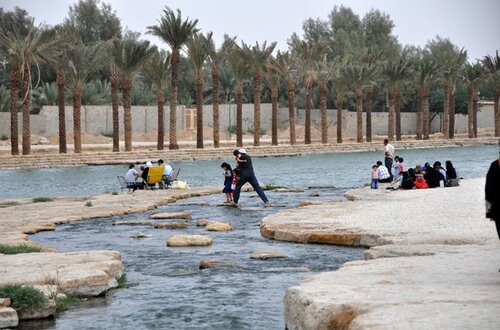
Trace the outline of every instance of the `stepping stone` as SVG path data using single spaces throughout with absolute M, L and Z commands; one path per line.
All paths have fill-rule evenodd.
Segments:
M 159 213 L 151 215 L 150 218 L 155 219 L 191 219 L 192 217 L 191 213 L 186 213 L 178 212 L 176 213 Z
M 206 226 L 209 222 L 211 220 L 205 219 L 198 219 L 196 222 L 196 226 Z
M 311 205 L 322 205 L 323 203 L 315 201 L 303 201 L 299 202 L 299 207 L 303 207 Z
M 112 225 L 139 225 L 150 226 L 152 225 L 152 221 L 146 220 L 144 221 L 118 221 L 112 222 Z
M 199 264 L 199 269 L 203 269 L 214 268 L 226 265 L 226 262 L 219 260 L 201 260 Z
M 133 234 L 129 237 L 134 238 L 143 238 L 150 237 L 153 235 L 149 235 L 141 232 L 138 232 Z
M 273 190 L 274 192 L 285 193 L 293 192 L 294 193 L 299 193 L 304 192 L 304 190 L 297 188 L 278 188 Z
M 251 260 L 252 259 L 254 259 L 265 260 L 275 258 L 284 258 L 285 256 L 278 252 L 255 252 L 250 255 Z
M 198 246 L 207 246 L 212 244 L 213 240 L 210 236 L 198 235 L 173 235 L 167 240 L 166 245 L 170 247 L 177 247 Z
M 188 223 L 155 223 L 154 226 L 154 228 L 161 229 L 161 228 L 166 229 L 183 229 L 188 227 Z
M 205 229 L 205 230 L 210 231 L 231 231 L 233 230 L 233 226 L 228 222 L 220 222 L 210 221 L 206 224 Z

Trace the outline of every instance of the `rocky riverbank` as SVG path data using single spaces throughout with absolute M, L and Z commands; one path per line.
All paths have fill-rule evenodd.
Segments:
M 498 314 L 500 307 L 500 279 L 498 271 L 500 264 L 499 243 L 493 223 L 484 218 L 484 179 L 470 179 L 455 188 L 403 191 L 375 190 L 360 188 L 348 193 L 349 202 L 312 205 L 272 215 L 262 220 L 261 231 L 263 236 L 273 239 L 306 243 L 338 244 L 370 247 L 365 253 L 365 261 L 348 262 L 338 271 L 319 274 L 306 278 L 300 286 L 289 288 L 285 295 L 285 321 L 288 329 L 403 329 L 414 328 L 437 329 L 498 329 L 500 325 Z
M 189 190 L 181 190 L 137 191 L 133 193 L 109 194 L 87 197 L 56 198 L 50 201 L 36 203 L 32 200 L 0 200 L 0 244 L 12 246 L 23 245 L 36 246 L 34 242 L 30 241 L 27 235 L 46 230 L 55 230 L 56 225 L 81 220 L 119 215 L 150 210 L 162 205 L 174 202 L 179 199 L 211 194 L 220 192 L 220 188 L 200 188 Z M 42 253 L 25 253 L 10 255 L 0 254 L 0 285 L 11 284 L 33 285 L 42 290 L 50 299 L 62 294 L 81 296 L 97 296 L 118 285 L 117 280 L 125 271 L 119 251 L 90 251 L 63 253 L 58 253 L 49 247 L 43 247 Z M 0 328 L 16 326 L 19 318 L 6 300 L 0 304 Z M 55 306 L 52 306 L 51 313 L 55 313 Z

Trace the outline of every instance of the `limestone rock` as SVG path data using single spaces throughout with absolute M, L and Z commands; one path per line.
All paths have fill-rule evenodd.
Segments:
M 206 224 L 205 229 L 208 231 L 231 231 L 233 230 L 233 226 L 228 222 L 220 222 L 210 221 Z
M 188 227 L 188 223 L 184 223 L 186 222 L 182 223 L 156 223 L 154 224 L 154 228 L 161 229 L 183 229 Z
M 323 203 L 315 201 L 300 201 L 299 203 L 299 207 L 303 207 L 313 205 L 319 205 L 323 204 Z
M 285 256 L 278 252 L 255 252 L 250 255 L 251 260 L 252 259 L 256 259 L 263 260 L 275 258 L 284 258 Z
M 39 308 L 31 308 L 19 310 L 17 311 L 19 319 L 20 320 L 42 319 L 54 315 L 56 312 L 56 305 L 55 301 L 51 300 L 48 303 L 43 306 Z
M 142 232 L 137 232 L 135 233 L 134 233 L 129 237 L 134 238 L 143 238 L 150 237 L 153 235 L 149 235 Z
M 307 196 L 312 197 L 318 197 L 321 195 L 318 193 L 311 193 Z
M 9 307 L 0 307 L 0 329 L 17 327 L 19 322 L 18 314 L 17 313 L 13 308 Z
M 196 222 L 196 226 L 206 226 L 209 222 L 211 220 L 205 219 L 198 219 Z
M 166 242 L 167 246 L 172 247 L 177 247 L 198 246 L 207 246 L 212 244 L 213 240 L 211 237 L 202 235 L 173 235 Z
M 192 217 L 191 213 L 186 213 L 180 212 L 174 213 L 176 212 L 172 213 L 157 213 L 150 216 L 150 218 L 155 219 L 191 219 Z
M 299 193 L 304 192 L 304 190 L 297 188 L 278 188 L 273 190 L 274 192 L 283 193 L 290 193 L 288 192 Z
M 0 307 L 9 307 L 11 305 L 11 301 L 10 298 L 0 298 Z
M 214 268 L 222 266 L 226 264 L 224 261 L 218 260 L 202 260 L 199 265 L 199 269 L 203 269 Z
M 152 225 L 152 221 L 146 220 L 142 221 L 116 221 L 112 222 L 112 225 L 137 225 L 150 226 Z

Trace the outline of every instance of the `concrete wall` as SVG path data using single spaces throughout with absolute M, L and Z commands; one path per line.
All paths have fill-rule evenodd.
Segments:
M 111 106 L 82 106 L 82 131 L 94 134 L 112 134 L 112 111 Z M 44 106 L 39 115 L 31 115 L 31 130 L 33 134 L 47 137 L 58 134 L 58 106 Z M 133 132 L 151 132 L 157 130 L 157 106 L 132 106 L 132 122 Z M 221 131 L 227 130 L 229 126 L 236 124 L 236 104 L 222 104 L 220 108 L 220 117 Z M 372 134 L 377 135 L 387 135 L 387 112 L 374 112 L 372 116 Z M 493 105 L 487 105 L 480 108 L 478 114 L 478 128 L 493 128 Z M 402 113 L 402 134 L 415 134 L 416 113 Z M 352 111 L 343 111 L 343 131 L 356 135 L 356 113 Z M 243 104 L 243 130 L 247 131 L 253 127 L 253 104 Z M 269 129 L 271 125 L 271 104 L 261 104 L 261 128 L 265 130 Z M 10 136 L 10 113 L 0 113 L 0 136 Z M 186 119 L 186 111 L 197 111 L 188 109 L 181 105 L 177 109 L 177 130 L 185 129 L 187 124 Z M 457 133 L 467 133 L 468 117 L 460 114 L 455 116 L 455 129 Z M 288 127 L 288 108 L 279 108 L 278 113 L 278 121 L 280 129 Z M 213 127 L 212 105 L 204 105 L 204 126 Z M 68 132 L 72 131 L 73 123 L 72 106 L 66 106 L 66 126 Z M 431 122 L 431 133 L 439 132 L 442 125 L 442 117 L 439 113 Z M 311 114 L 312 127 L 320 128 L 320 113 L 319 109 L 312 109 Z M 327 112 L 329 126 L 336 125 L 337 111 L 330 108 Z M 298 125 L 304 125 L 305 111 L 299 108 L 296 115 Z M 169 107 L 164 107 L 164 113 L 165 131 L 169 131 Z M 119 111 L 120 119 L 120 132 L 123 132 L 123 110 L 121 106 Z M 22 130 L 22 115 L 19 113 L 19 123 L 20 135 Z M 365 132 L 365 113 L 363 113 L 363 129 Z

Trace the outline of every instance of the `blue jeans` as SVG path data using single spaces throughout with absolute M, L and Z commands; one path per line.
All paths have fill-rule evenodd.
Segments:
M 371 189 L 378 189 L 378 179 L 372 179 L 371 184 Z
M 242 187 L 246 182 L 250 183 L 253 188 L 257 193 L 264 203 L 265 203 L 269 202 L 264 192 L 260 186 L 256 177 L 252 174 L 253 175 L 249 175 L 241 176 L 237 184 L 236 185 L 235 190 L 233 193 L 233 199 L 234 203 L 238 203 L 238 202 L 240 195 L 240 191 Z

